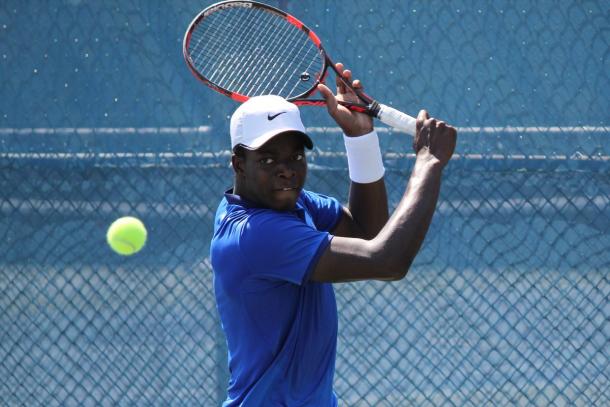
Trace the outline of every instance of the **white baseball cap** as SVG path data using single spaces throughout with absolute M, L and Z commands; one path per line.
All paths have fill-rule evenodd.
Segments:
M 301 119 L 298 107 L 279 96 L 271 95 L 265 95 L 251 98 L 236 109 L 231 118 L 230 125 L 231 145 L 232 149 L 239 145 L 253 150 L 258 148 L 277 135 L 287 132 L 293 132 L 300 133 L 303 137 L 304 145 L 311 150 L 313 143 L 307 134 Z

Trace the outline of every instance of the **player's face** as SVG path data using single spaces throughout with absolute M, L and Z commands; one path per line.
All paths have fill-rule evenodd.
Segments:
M 301 137 L 289 133 L 276 136 L 256 150 L 246 151 L 242 164 L 242 169 L 238 172 L 239 184 L 238 193 L 244 198 L 261 206 L 277 210 L 289 210 L 294 209 L 300 192 L 304 186 L 307 170 L 303 141 Z

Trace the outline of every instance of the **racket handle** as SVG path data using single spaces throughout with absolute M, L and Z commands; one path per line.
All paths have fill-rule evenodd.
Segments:
M 416 119 L 408 115 L 393 108 L 383 104 L 379 104 L 379 110 L 377 114 L 377 118 L 384 123 L 394 128 L 404 131 L 410 135 L 415 137 L 416 129 Z

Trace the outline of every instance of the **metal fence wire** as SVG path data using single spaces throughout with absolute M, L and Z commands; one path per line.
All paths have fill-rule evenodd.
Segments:
M 399 282 L 364 282 L 335 285 L 340 319 L 335 389 L 343 406 L 610 405 L 610 93 L 610 10 L 607 1 L 352 1 L 268 1 L 289 11 L 316 30 L 330 54 L 350 67 L 372 95 L 415 115 L 421 107 L 459 127 L 459 147 L 445 173 L 440 201 L 426 241 L 407 277 Z M 196 82 L 180 57 L 182 34 L 189 21 L 211 1 L 6 1 L 0 8 L 0 278 L 0 406 L 219 405 L 224 400 L 228 380 L 226 346 L 215 308 L 209 250 L 215 208 L 232 181 L 229 159 L 228 118 L 236 105 Z M 309 154 L 308 188 L 346 201 L 349 184 L 342 138 L 323 108 L 303 108 L 303 118 L 317 146 Z M 408 136 L 379 125 L 390 206 L 395 207 L 406 185 L 414 160 Z M 150 237 L 143 251 L 131 257 L 116 256 L 105 243 L 105 231 L 114 218 L 136 215 L 147 225 Z

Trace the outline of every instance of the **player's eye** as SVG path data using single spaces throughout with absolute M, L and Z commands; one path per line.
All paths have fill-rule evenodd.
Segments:
M 295 161 L 301 161 L 305 158 L 304 155 L 305 154 L 299 153 L 294 156 Z
M 266 165 L 269 165 L 274 163 L 274 159 L 270 157 L 266 157 L 261 159 L 260 158 L 259 163 Z

